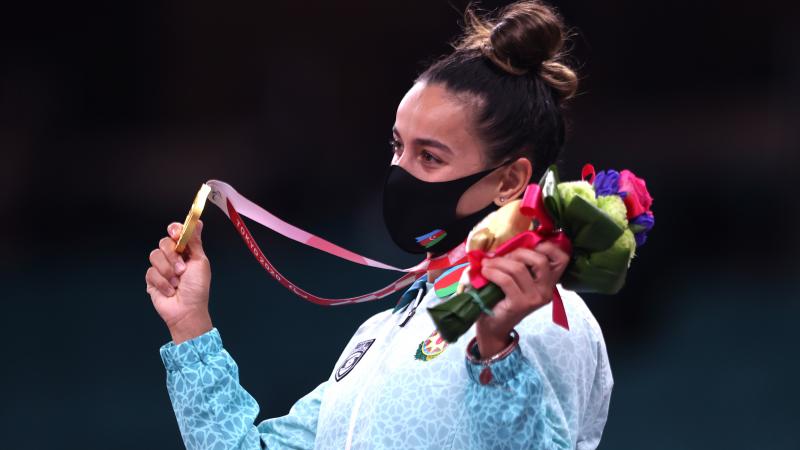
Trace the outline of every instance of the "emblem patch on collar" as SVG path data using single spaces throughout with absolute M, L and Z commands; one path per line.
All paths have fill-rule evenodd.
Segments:
M 351 353 L 337 370 L 334 375 L 336 381 L 338 382 L 348 374 L 362 358 L 373 343 L 374 343 L 375 339 L 371 339 L 369 340 L 363 341 L 357 344 Z
M 434 330 L 434 332 L 426 339 L 419 344 L 415 355 L 415 359 L 423 361 L 428 361 L 440 355 L 447 348 L 448 344 L 439 334 L 439 330 Z

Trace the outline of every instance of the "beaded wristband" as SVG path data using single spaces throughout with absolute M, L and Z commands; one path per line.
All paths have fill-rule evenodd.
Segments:
M 510 355 L 519 344 L 519 335 L 516 330 L 512 330 L 510 336 L 513 340 L 505 349 L 489 358 L 481 359 L 477 346 L 477 337 L 473 337 L 467 346 L 467 357 L 470 362 L 484 366 L 479 375 L 479 380 L 482 385 L 486 385 L 490 383 L 494 377 L 492 373 L 490 365 Z

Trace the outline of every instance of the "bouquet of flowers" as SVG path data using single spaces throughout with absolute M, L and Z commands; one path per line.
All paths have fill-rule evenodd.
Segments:
M 469 329 L 483 311 L 491 316 L 491 310 L 504 296 L 503 291 L 480 274 L 482 259 L 503 255 L 519 247 L 532 248 L 544 240 L 552 241 L 571 254 L 571 260 L 560 281 L 564 288 L 580 292 L 614 294 L 623 287 L 629 266 L 637 247 L 643 245 L 654 224 L 654 215 L 650 209 L 652 202 L 644 181 L 627 170 L 620 171 L 609 170 L 596 173 L 592 165 L 585 165 L 580 181 L 560 182 L 556 168 L 552 166 L 546 171 L 539 184 L 529 185 L 522 199 L 513 201 L 487 216 L 472 230 L 467 239 L 467 253 L 470 265 L 463 273 L 454 296 L 443 302 L 428 309 L 442 337 L 449 342 L 454 342 Z M 553 321 L 568 329 L 568 322 L 561 299 L 556 288 L 553 300 Z

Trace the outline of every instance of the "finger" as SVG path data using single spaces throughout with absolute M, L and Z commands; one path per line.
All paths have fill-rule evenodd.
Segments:
M 537 280 L 545 279 L 549 275 L 550 265 L 547 257 L 532 250 L 525 248 L 518 248 L 506 255 L 506 258 L 520 262 L 526 265 L 528 270 L 533 276 Z
M 569 264 L 571 257 L 571 255 L 552 242 L 544 242 L 535 247 L 534 251 L 538 254 L 544 255 L 548 260 L 551 271 L 550 275 L 553 283 L 557 282 L 560 278 Z
M 183 228 L 182 224 L 178 222 L 173 222 L 168 225 L 167 230 L 169 236 L 177 243 L 180 237 L 181 232 Z
M 521 290 L 512 276 L 502 269 L 497 267 L 493 264 L 486 264 L 484 263 L 482 267 L 481 274 L 487 279 L 498 286 L 503 292 L 506 298 L 518 298 L 522 296 Z
M 169 262 L 161 249 L 154 249 L 150 254 L 149 259 L 152 265 L 164 279 L 168 280 L 173 287 L 178 287 L 179 281 L 176 275 L 173 265 Z
M 568 265 L 570 258 L 570 254 L 566 252 L 553 242 L 545 241 L 539 244 L 535 247 L 534 251 L 545 255 L 555 267 L 559 267 Z
M 147 270 L 145 279 L 148 286 L 148 291 L 152 288 L 154 288 L 164 295 L 168 297 L 175 295 L 175 290 L 164 277 L 160 275 L 154 267 L 151 267 Z
M 523 295 L 527 296 L 535 290 L 533 275 L 526 264 L 519 260 L 511 258 L 507 255 L 483 260 L 485 266 L 487 262 L 489 267 L 498 269 L 506 273 L 511 276 Z
M 553 286 L 554 283 L 552 270 L 549 259 L 544 255 L 529 249 L 523 248 L 518 248 L 506 255 L 506 259 L 517 261 L 524 264 L 532 280 L 530 285 L 526 284 L 525 295 L 525 299 L 532 303 L 530 305 L 539 306 L 547 302 L 551 299 Z
M 197 223 L 193 232 L 187 244 L 187 247 L 192 257 L 206 257 L 202 245 L 202 236 L 203 222 L 199 218 Z
M 164 237 L 159 242 L 159 248 L 165 256 L 168 262 L 173 269 L 176 276 L 182 274 L 186 267 L 184 260 L 180 254 L 175 251 L 175 244 L 170 237 Z

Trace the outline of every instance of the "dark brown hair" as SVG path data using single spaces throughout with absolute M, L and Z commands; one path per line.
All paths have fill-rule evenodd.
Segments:
M 576 93 L 578 81 L 576 74 L 564 61 L 564 47 L 567 35 L 563 21 L 553 8 L 537 0 L 515 2 L 493 15 L 480 16 L 471 5 L 467 8 L 465 32 L 455 43 L 453 52 L 434 62 L 417 78 L 417 82 L 442 84 L 457 97 L 474 103 L 477 133 L 487 146 L 489 163 L 496 164 L 521 156 L 527 157 L 534 166 L 533 180 L 537 180 L 548 166 L 556 162 L 565 140 L 564 102 Z

